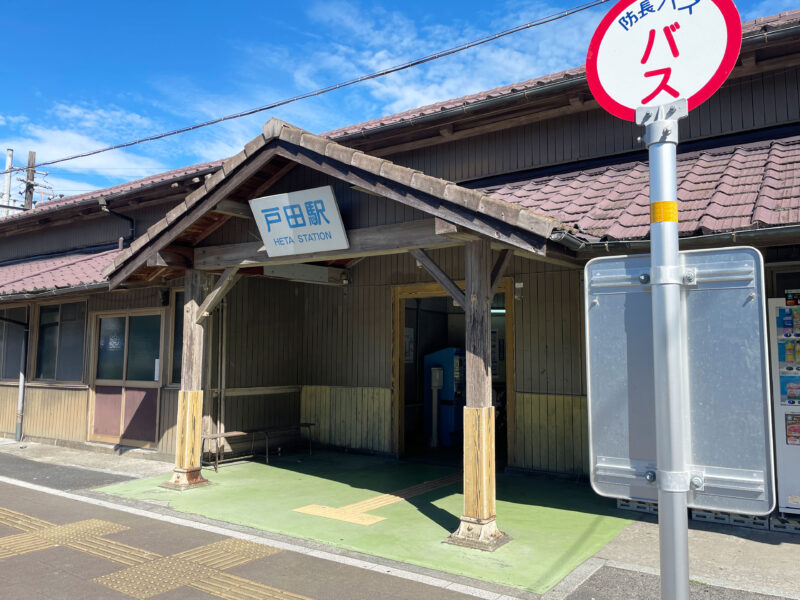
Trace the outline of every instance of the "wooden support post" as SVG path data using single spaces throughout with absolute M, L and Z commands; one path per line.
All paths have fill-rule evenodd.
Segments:
M 204 325 L 196 323 L 201 306 L 213 283 L 212 275 L 195 270 L 186 270 L 185 274 L 184 303 L 183 357 L 182 361 L 181 390 L 179 391 L 176 445 L 176 463 L 171 480 L 161 485 L 168 488 L 181 490 L 208 484 L 201 474 L 201 455 L 203 406 L 204 330 Z
M 495 422 L 491 391 L 491 376 L 490 309 L 492 297 L 491 276 L 491 249 L 489 240 L 480 240 L 466 244 L 466 303 L 464 307 L 466 323 L 466 397 L 467 405 L 464 409 L 464 511 L 459 528 L 446 541 L 453 544 L 492 551 L 511 539 L 497 528 L 495 504 Z

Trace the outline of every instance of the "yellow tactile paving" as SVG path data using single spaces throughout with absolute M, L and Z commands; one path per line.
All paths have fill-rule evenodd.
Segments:
M 227 569 L 278 553 L 280 549 L 239 539 L 231 538 L 190 550 L 177 555 L 184 559 L 193 561 L 199 564 L 218 569 Z
M 78 541 L 74 541 L 68 544 L 69 547 L 98 557 L 120 563 L 127 566 L 132 566 L 155 560 L 162 557 L 161 555 L 145 550 L 110 540 L 96 538 Z
M 371 511 L 421 495 L 430 491 L 444 487 L 460 481 L 462 477 L 462 473 L 455 473 L 442 478 L 425 482 L 391 493 L 383 494 L 352 504 L 338 508 L 316 505 L 310 505 L 293 510 L 297 512 L 338 520 L 355 524 L 369 526 L 386 519 L 369 513 Z
M 63 546 L 125 565 L 125 569 L 94 579 L 96 583 L 142 600 L 182 587 L 189 586 L 227 600 L 254 599 L 281 600 L 311 600 L 305 597 L 229 574 L 223 570 L 278 553 L 280 549 L 239 539 L 227 539 L 166 557 L 159 554 L 103 538 L 103 536 L 128 530 L 127 526 L 96 519 L 92 519 L 64 525 L 57 525 L 0 507 L 0 523 L 25 532 L 0 538 L 0 560 L 10 557 L 59 546 Z
M 215 574 L 216 570 L 178 557 L 165 557 L 93 579 L 98 583 L 120 592 L 142 600 L 206 579 Z
M 227 600 L 253 599 L 266 600 L 311 600 L 305 596 L 296 594 L 251 581 L 228 573 L 219 572 L 214 577 L 199 583 L 193 583 L 192 587 Z
M 0 524 L 6 525 L 13 528 L 23 531 L 32 531 L 52 527 L 53 524 L 21 513 L 0 507 Z

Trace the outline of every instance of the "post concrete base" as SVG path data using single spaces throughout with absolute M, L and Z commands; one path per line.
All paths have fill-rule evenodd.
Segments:
M 445 543 L 477 549 L 491 552 L 512 540 L 511 537 L 498 529 L 495 517 L 483 520 L 462 516 L 458 530 L 444 540 Z
M 170 480 L 161 484 L 160 487 L 181 491 L 198 487 L 206 486 L 212 483 L 203 477 L 200 469 L 191 469 L 191 470 L 175 468 L 172 476 Z

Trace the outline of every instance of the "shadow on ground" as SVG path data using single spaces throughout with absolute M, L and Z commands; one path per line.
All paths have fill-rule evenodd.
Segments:
M 246 462 L 203 471 L 215 485 L 177 493 L 157 486 L 165 477 L 118 484 L 101 489 L 106 493 L 142 500 L 166 501 L 176 510 L 268 531 L 308 539 L 364 553 L 543 593 L 611 540 L 630 522 L 612 501 L 595 496 L 587 484 L 515 474 L 498 475 L 497 510 L 499 527 L 514 539 L 493 554 L 441 543 L 457 527 L 464 503 L 459 481 L 398 502 L 383 504 L 367 512 L 383 520 L 367 526 L 295 511 L 310 505 L 340 508 L 458 473 L 452 466 L 345 453 L 317 452 L 312 456 L 297 454 L 270 457 L 270 464 Z

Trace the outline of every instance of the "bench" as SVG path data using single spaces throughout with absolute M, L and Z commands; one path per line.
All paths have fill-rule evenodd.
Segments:
M 218 472 L 218 464 L 225 461 L 224 454 L 224 448 L 221 442 L 228 439 L 249 436 L 251 437 L 251 454 L 244 457 L 237 457 L 237 459 L 255 456 L 254 447 L 256 435 L 263 435 L 265 440 L 265 464 L 269 464 L 269 440 L 270 436 L 278 433 L 300 433 L 301 429 L 305 428 L 307 430 L 309 442 L 309 456 L 312 452 L 312 447 L 311 428 L 316 424 L 312 422 L 302 422 L 295 425 L 279 426 L 242 431 L 231 431 L 213 434 L 202 434 L 201 439 L 201 465 L 209 465 L 213 463 L 209 462 L 204 462 L 207 441 L 216 441 L 213 464 L 216 472 Z M 219 458 L 222 453 L 222 459 Z

